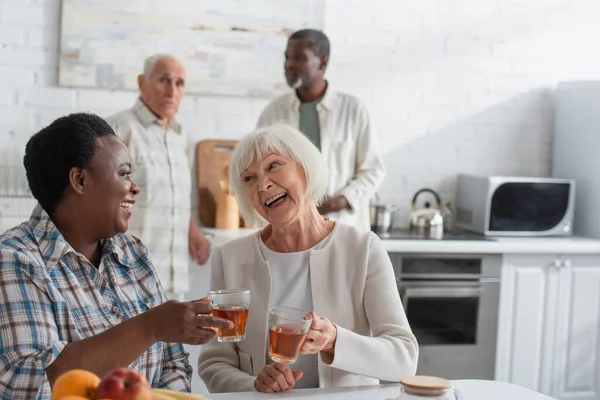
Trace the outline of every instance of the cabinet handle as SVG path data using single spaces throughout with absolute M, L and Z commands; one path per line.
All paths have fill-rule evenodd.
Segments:
M 571 267 L 571 261 L 569 260 L 564 260 L 563 262 L 563 266 L 568 268 Z
M 561 268 L 563 265 L 561 261 L 562 260 L 557 259 L 553 262 L 552 267 L 553 267 L 557 269 Z

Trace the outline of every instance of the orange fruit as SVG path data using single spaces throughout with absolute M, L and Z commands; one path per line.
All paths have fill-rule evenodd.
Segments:
M 75 395 L 68 395 L 70 396 L 62 397 L 61 396 L 60 400 L 89 400 L 89 398 L 88 397 L 84 397 Z
M 52 387 L 52 391 L 51 400 L 67 400 L 68 397 L 76 397 L 69 400 L 94 399 L 96 389 L 101 380 L 98 376 L 91 372 L 79 369 L 75 369 L 66 372 L 59 376 Z

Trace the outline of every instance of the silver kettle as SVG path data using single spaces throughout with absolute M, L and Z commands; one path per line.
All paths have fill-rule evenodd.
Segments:
M 396 207 L 392 205 L 387 205 L 379 203 L 379 198 L 376 193 L 374 197 L 374 201 L 370 205 L 370 213 L 371 231 L 378 233 L 386 233 L 390 231 L 393 225 L 394 214 L 396 210 Z
M 437 202 L 438 207 L 442 204 L 439 196 L 435 191 L 425 188 L 418 191 L 414 196 L 412 202 L 412 206 L 413 210 L 409 217 L 409 222 L 410 230 L 415 233 L 424 237 L 439 238 L 443 237 L 444 225 L 444 218 L 439 208 L 432 208 L 429 202 L 425 202 L 425 208 L 417 208 L 417 199 L 421 193 L 428 192 L 434 195 Z

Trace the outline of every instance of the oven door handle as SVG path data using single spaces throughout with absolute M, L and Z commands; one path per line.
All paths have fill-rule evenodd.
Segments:
M 403 286 L 400 291 L 401 300 L 406 310 L 409 297 L 410 298 L 442 298 L 446 297 L 451 298 L 475 298 L 481 297 L 484 289 L 480 286 L 475 287 L 471 286 L 454 286 L 450 287 L 446 286 L 442 287 L 425 287 Z

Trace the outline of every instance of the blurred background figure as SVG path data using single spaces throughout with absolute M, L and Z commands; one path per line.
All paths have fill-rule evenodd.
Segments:
M 132 176 L 140 188 L 139 205 L 131 218 L 129 232 L 141 239 L 148 249 L 161 281 L 170 298 L 182 300 L 189 287 L 190 277 L 188 253 L 195 262 L 203 265 L 209 257 L 210 243 L 199 228 L 191 210 L 197 210 L 197 194 L 194 189 L 194 148 L 175 116 L 185 92 L 186 72 L 182 64 L 171 56 L 158 54 L 146 59 L 143 73 L 138 76 L 140 96 L 132 108 L 109 117 L 107 121 L 129 148 L 132 160 Z
M 321 151 L 331 172 L 331 176 L 327 190 L 327 194 L 319 208 L 320 212 L 334 220 L 348 224 L 365 231 L 370 230 L 369 202 L 386 175 L 379 148 L 377 136 L 373 129 L 367 109 L 363 103 L 353 96 L 335 91 L 324 77 L 329 60 L 330 50 L 330 42 L 323 32 L 311 29 L 296 31 L 290 36 L 285 53 L 285 77 L 288 85 L 295 90 L 283 95 L 268 104 L 259 118 L 258 127 L 267 126 L 279 121 L 284 121 L 297 128 L 315 144 Z

